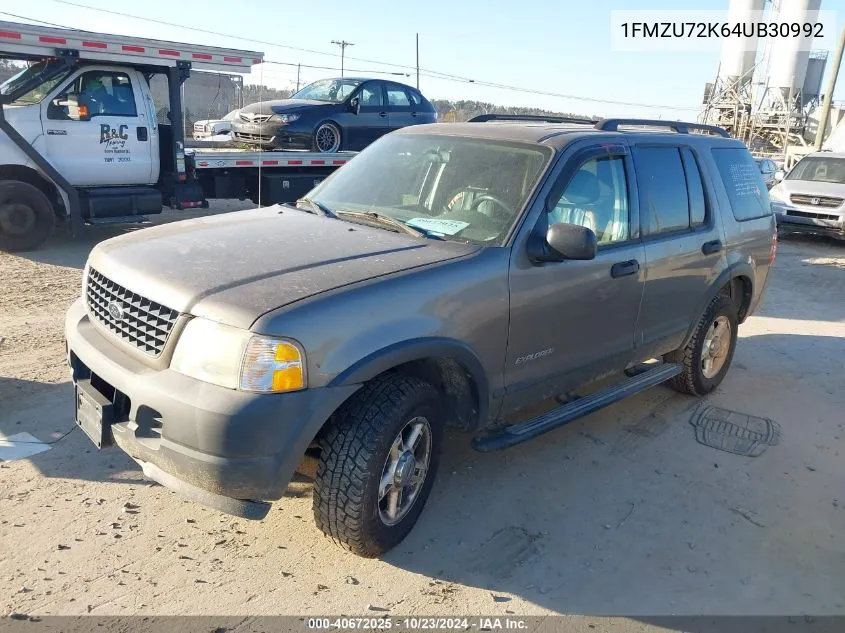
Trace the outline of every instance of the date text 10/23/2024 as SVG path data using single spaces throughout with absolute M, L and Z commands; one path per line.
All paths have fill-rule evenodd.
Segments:
M 320 618 L 307 618 L 305 624 L 309 630 L 392 630 L 403 631 L 426 630 L 449 630 L 462 631 L 471 630 L 484 631 L 507 630 L 523 630 L 529 627 L 525 619 L 505 617 L 479 617 L 475 618 L 461 617 L 450 618 L 446 617 L 357 617 Z

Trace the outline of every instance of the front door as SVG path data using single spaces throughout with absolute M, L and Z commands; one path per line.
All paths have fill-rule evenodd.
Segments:
M 625 366 L 633 357 L 634 335 L 645 279 L 644 248 L 638 236 L 635 206 L 629 193 L 630 158 L 624 146 L 591 147 L 579 152 L 568 161 L 559 178 L 559 186 L 552 188 L 549 201 L 534 228 L 535 235 L 543 236 L 550 225 L 561 222 L 586 226 L 596 233 L 599 252 L 594 260 L 532 263 L 523 248 L 513 253 L 510 274 L 511 316 L 505 374 L 505 415 L 555 395 L 561 394 L 605 373 Z
M 143 99 L 143 89 L 138 83 L 138 75 L 110 69 L 92 69 L 88 68 L 74 77 L 41 104 L 47 158 L 74 186 L 152 184 L 154 179 L 151 126 Z M 80 94 L 88 107 L 88 120 L 71 120 L 68 114 L 68 96 L 72 93 Z
M 346 127 L 349 141 L 345 147 L 350 150 L 359 151 L 375 140 L 389 131 L 388 122 L 388 112 L 385 102 L 383 83 L 379 81 L 369 81 L 362 85 L 356 96 L 359 100 L 360 106 L 358 114 L 350 113 L 345 119 L 347 123 Z
M 702 299 L 724 266 L 725 251 L 721 225 L 717 214 L 712 212 L 715 193 L 705 186 L 701 175 L 703 162 L 693 147 L 678 144 L 635 144 L 632 151 L 639 193 L 641 230 L 645 246 L 648 277 L 644 292 L 636 342 L 651 352 L 658 353 L 678 347 L 692 323 L 698 320 Z

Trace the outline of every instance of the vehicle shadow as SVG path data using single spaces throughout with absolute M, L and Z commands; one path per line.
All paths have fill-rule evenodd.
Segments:
M 430 586 L 430 600 L 446 600 L 455 586 L 466 585 L 490 591 L 490 613 L 505 611 L 510 593 L 541 607 L 568 614 L 655 616 L 675 614 L 845 614 L 837 587 L 845 586 L 845 570 L 835 553 L 845 518 L 833 508 L 824 488 L 844 476 L 838 451 L 817 449 L 832 442 L 844 448 L 841 412 L 845 407 L 838 370 L 845 350 L 845 337 L 766 334 L 741 339 L 731 372 L 718 390 L 701 401 L 659 386 L 535 440 L 500 453 L 480 454 L 469 450 L 466 437 L 451 435 L 432 496 L 419 522 L 403 544 L 383 557 L 391 565 L 436 579 Z M 783 427 L 783 440 L 756 458 L 738 456 L 698 444 L 689 420 L 702 402 L 773 419 Z M 797 369 L 802 379 L 783 371 L 784 359 L 814 358 L 814 366 Z M 819 536 L 811 543 L 799 536 L 806 529 Z M 691 621 L 685 631 L 712 631 Z M 814 476 L 823 469 L 830 469 L 824 478 Z

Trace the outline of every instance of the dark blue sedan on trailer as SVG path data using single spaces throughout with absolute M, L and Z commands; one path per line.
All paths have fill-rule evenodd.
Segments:
M 345 150 L 355 151 L 360 150 L 381 136 L 393 130 L 411 125 L 436 122 L 437 117 L 435 108 L 418 90 L 406 85 L 386 80 L 348 77 L 320 80 L 308 85 L 288 99 L 261 102 L 246 106 L 232 123 L 233 140 L 270 149 L 307 150 L 329 153 Z

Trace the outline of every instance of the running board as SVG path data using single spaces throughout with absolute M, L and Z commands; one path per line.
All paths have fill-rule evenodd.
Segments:
M 500 450 L 529 440 L 554 429 L 565 425 L 593 412 L 639 392 L 659 384 L 681 373 L 680 365 L 672 363 L 663 363 L 654 368 L 626 379 L 568 403 L 553 410 L 520 423 L 507 426 L 492 434 L 474 438 L 472 444 L 474 449 L 481 452 L 490 452 Z

